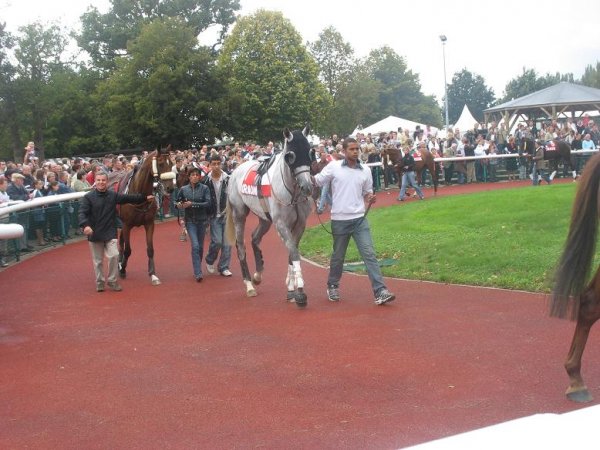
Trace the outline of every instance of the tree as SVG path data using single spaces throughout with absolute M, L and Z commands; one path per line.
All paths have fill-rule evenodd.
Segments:
M 64 65 L 61 60 L 67 40 L 62 36 L 60 28 L 54 24 L 46 28 L 40 23 L 33 23 L 19 29 L 20 34 L 17 38 L 17 43 L 14 54 L 18 63 L 16 73 L 16 78 L 13 82 L 13 86 L 18 95 L 18 100 L 15 113 L 20 114 L 26 114 L 30 125 L 27 130 L 30 134 L 27 139 L 33 138 L 41 152 L 40 157 L 44 158 L 44 149 L 45 123 L 54 106 L 51 100 L 53 92 L 50 83 L 53 73 L 62 69 Z
M 574 80 L 572 73 L 563 74 L 557 73 L 553 75 L 548 73 L 543 76 L 539 76 L 535 70 L 523 68 L 523 73 L 517 77 L 509 81 L 505 88 L 505 94 L 502 99 L 498 100 L 500 104 L 529 94 L 554 85 L 562 81 L 573 82 Z
M 600 62 L 599 60 L 594 68 L 591 64 L 586 67 L 583 75 L 581 79 L 581 83 L 587 86 L 596 88 L 600 89 Z
M 337 100 L 332 110 L 332 117 L 335 119 L 334 126 L 330 131 L 341 136 L 349 135 L 353 131 L 357 125 L 368 126 L 371 122 L 370 117 L 376 117 L 379 105 L 379 94 L 382 90 L 381 82 L 373 78 L 365 65 L 360 65 L 355 68 L 352 77 L 344 84 L 340 85 L 337 94 Z
M 242 18 L 235 25 L 230 36 L 225 40 L 219 62 L 222 78 L 227 81 L 230 101 L 228 130 L 234 135 L 263 142 L 280 138 L 285 127 L 301 127 L 309 120 L 317 133 L 322 126 L 324 114 L 330 107 L 331 99 L 325 88 L 318 78 L 318 66 L 302 43 L 301 37 L 290 22 L 281 13 L 259 10 L 253 15 Z
M 0 149 L 5 149 L 12 148 L 13 152 L 13 159 L 17 160 L 21 153 L 18 149 L 21 148 L 19 136 L 19 123 L 17 119 L 16 108 L 16 94 L 13 83 L 16 72 L 16 68 L 12 65 L 9 59 L 9 52 L 14 45 L 14 39 L 12 35 L 5 30 L 5 24 L 0 23 Z M 8 157 L 8 154 L 2 154 L 3 157 Z
M 491 105 L 494 101 L 494 93 L 492 89 L 487 87 L 482 76 L 472 73 L 465 68 L 461 71 L 454 74 L 452 81 L 448 86 L 447 90 L 448 100 L 448 108 L 449 122 L 454 123 L 458 120 L 465 104 L 467 105 L 475 118 L 481 121 L 483 118 L 483 111 Z
M 418 75 L 409 70 L 404 59 L 395 53 L 390 47 L 385 46 L 379 49 L 371 51 L 368 57 L 363 63 L 367 71 L 373 79 L 380 83 L 380 90 L 378 94 L 379 107 L 368 116 L 363 118 L 363 122 L 373 122 L 381 119 L 389 115 L 394 115 L 419 122 L 425 122 L 437 126 L 441 125 L 441 111 L 434 98 L 430 96 L 425 96 L 421 91 L 421 87 Z
M 152 148 L 170 143 L 177 146 L 188 146 L 194 143 L 212 142 L 222 132 L 219 123 L 220 112 L 219 99 L 224 97 L 224 93 L 215 75 L 213 56 L 207 48 L 199 47 L 194 30 L 180 19 L 160 19 L 143 26 L 139 36 L 128 47 L 129 57 L 117 61 L 117 68 L 99 88 L 100 103 L 105 104 L 103 119 L 111 131 L 117 138 L 119 145 L 129 147 L 141 146 Z
M 351 45 L 344 41 L 340 33 L 331 25 L 319 34 L 319 39 L 310 45 L 310 50 L 318 65 L 320 73 L 320 78 L 335 102 L 336 94 L 342 84 L 347 82 L 353 66 L 353 57 L 354 51 Z
M 76 38 L 80 47 L 89 53 L 96 67 L 111 71 L 115 66 L 115 60 L 126 54 L 128 43 L 136 39 L 144 26 L 156 19 L 173 18 L 179 18 L 197 36 L 212 26 L 220 27 L 218 44 L 223 39 L 229 27 L 236 19 L 235 14 L 240 8 L 239 0 L 111 0 L 111 9 L 105 14 L 100 14 L 97 8 L 92 7 L 81 16 L 82 31 Z

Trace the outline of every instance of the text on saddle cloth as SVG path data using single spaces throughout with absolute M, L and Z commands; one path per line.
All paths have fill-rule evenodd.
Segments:
M 271 197 L 271 187 L 269 183 L 268 177 L 264 176 L 258 176 L 257 171 L 257 167 L 252 167 L 246 174 L 242 181 L 242 185 L 241 190 L 243 194 L 255 196 L 266 197 Z

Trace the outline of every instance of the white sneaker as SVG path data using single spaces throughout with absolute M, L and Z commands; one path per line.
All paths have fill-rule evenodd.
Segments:
M 211 274 L 214 274 L 216 272 L 215 265 L 213 264 L 206 264 L 207 271 Z
M 221 272 L 222 277 L 223 276 L 228 277 L 232 276 L 232 272 L 228 269 L 226 269 Z

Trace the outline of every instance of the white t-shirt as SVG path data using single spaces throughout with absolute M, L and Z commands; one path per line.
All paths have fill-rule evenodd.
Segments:
M 332 201 L 331 220 L 351 220 L 364 216 L 366 210 L 365 207 L 364 196 L 368 193 L 373 193 L 373 183 L 371 171 L 367 166 L 360 164 L 352 168 L 347 165 L 345 160 L 336 160 L 327 164 L 321 172 L 315 176 L 315 181 L 318 186 L 323 186 L 331 182 Z

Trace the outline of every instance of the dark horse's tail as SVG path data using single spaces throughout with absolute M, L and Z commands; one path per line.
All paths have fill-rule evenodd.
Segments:
M 598 192 L 600 185 L 600 155 L 596 155 L 587 162 L 578 190 L 573 207 L 571 223 L 566 243 L 555 273 L 554 286 L 550 301 L 550 316 L 564 318 L 568 316 L 572 321 L 576 318 L 579 310 L 580 298 L 586 286 L 595 252 L 598 223 Z

